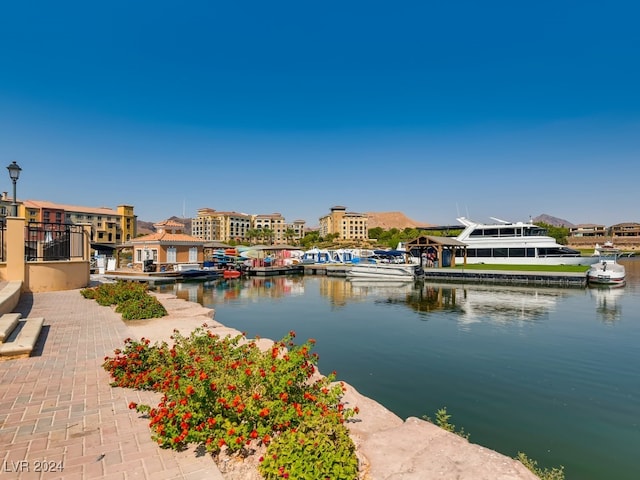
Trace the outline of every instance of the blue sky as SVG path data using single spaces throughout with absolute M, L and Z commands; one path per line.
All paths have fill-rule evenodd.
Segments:
M 192 217 L 202 207 L 250 213 L 282 213 L 287 220 L 302 219 L 315 226 L 332 205 L 344 205 L 351 211 L 401 211 L 416 221 L 451 225 L 460 214 L 482 221 L 492 216 L 515 221 L 546 213 L 577 223 L 640 222 L 640 34 L 637 2 L 418 1 L 130 2 L 4 2 L 0 8 L 0 162 L 17 161 L 24 170 L 18 184 L 18 198 L 97 207 L 132 203 L 140 220 L 159 221 L 174 215 Z M 0 190 L 12 192 L 6 173 Z

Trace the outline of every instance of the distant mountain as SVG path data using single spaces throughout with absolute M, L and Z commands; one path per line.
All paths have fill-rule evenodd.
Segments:
M 534 224 L 540 222 L 557 227 L 564 227 L 568 228 L 576 226 L 568 221 L 563 219 L 551 216 L 547 214 L 542 214 L 532 219 Z
M 149 222 L 138 220 L 137 223 L 137 231 L 138 235 L 145 235 L 157 232 L 154 226 L 154 222 Z M 184 218 L 173 216 L 165 220 L 174 221 L 185 225 L 184 233 L 191 235 L 192 222 L 192 218 Z
M 137 231 L 138 235 L 145 235 L 153 233 L 155 233 L 155 228 L 153 225 L 154 222 L 148 222 L 140 220 L 138 220 L 137 223 Z
M 422 222 L 418 222 L 409 218 L 401 212 L 367 212 L 368 220 L 368 228 L 374 228 L 379 227 L 387 230 L 392 228 L 396 228 L 400 230 L 407 228 L 426 227 L 432 225 Z

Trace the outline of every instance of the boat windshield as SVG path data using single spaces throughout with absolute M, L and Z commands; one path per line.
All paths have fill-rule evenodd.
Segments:
M 548 235 L 547 230 L 541 227 L 535 226 L 533 227 L 526 227 L 523 229 L 524 233 L 524 236 L 546 236 Z

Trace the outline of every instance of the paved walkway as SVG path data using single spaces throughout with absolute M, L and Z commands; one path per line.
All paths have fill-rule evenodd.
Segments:
M 110 377 L 101 367 L 104 357 L 123 345 L 123 340 L 128 337 L 137 338 L 114 311 L 82 298 L 78 290 L 23 295 L 15 310 L 25 316 L 45 317 L 45 325 L 32 357 L 0 362 L 0 479 L 85 479 L 89 478 L 116 479 L 223 479 L 222 475 L 209 455 L 200 455 L 191 450 L 180 453 L 159 448 L 151 439 L 147 421 L 128 408 L 129 402 L 148 403 L 155 393 L 110 387 Z

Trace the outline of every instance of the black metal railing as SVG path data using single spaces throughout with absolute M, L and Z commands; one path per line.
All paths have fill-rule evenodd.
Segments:
M 37 261 L 41 260 L 48 261 L 79 259 L 84 257 L 84 248 L 83 227 L 78 225 L 68 224 L 34 222 L 30 222 L 25 227 L 25 257 L 27 261 Z

